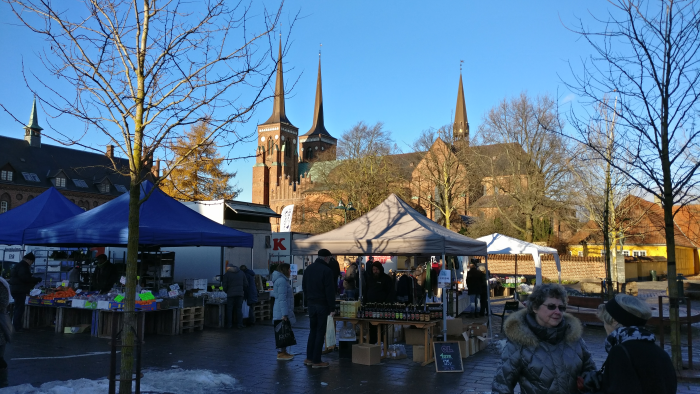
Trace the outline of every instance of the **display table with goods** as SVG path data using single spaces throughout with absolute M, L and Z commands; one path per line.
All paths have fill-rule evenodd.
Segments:
M 434 361 L 432 351 L 432 340 L 435 328 L 442 320 L 442 305 L 435 305 L 429 307 L 414 305 L 379 303 L 370 303 L 363 305 L 356 301 L 341 301 L 336 310 L 335 321 L 346 322 L 359 326 L 360 334 L 358 340 L 359 345 L 369 343 L 369 338 L 365 339 L 365 325 L 371 330 L 373 325 L 377 333 L 377 340 L 382 340 L 383 346 L 382 359 L 390 357 L 388 335 L 388 330 L 382 330 L 382 326 L 403 325 L 412 325 L 423 332 L 423 349 L 422 366 L 426 365 Z

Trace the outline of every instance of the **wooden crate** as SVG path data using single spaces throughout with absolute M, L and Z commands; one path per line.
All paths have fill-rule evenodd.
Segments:
M 42 306 L 25 304 L 25 308 L 23 318 L 23 328 L 27 329 L 31 329 L 51 327 L 55 327 L 55 322 L 58 308 L 50 306 Z
M 204 306 L 197 306 L 195 307 L 184 308 L 180 309 L 180 324 L 179 328 L 180 333 L 188 333 L 193 332 L 197 330 L 203 330 L 204 326 Z
M 269 299 L 264 301 L 260 301 L 252 305 L 250 308 L 249 314 L 254 314 L 256 321 L 265 320 L 271 320 L 272 316 L 272 303 Z
M 212 328 L 224 328 L 226 316 L 225 317 L 226 304 L 205 304 L 204 322 L 204 326 Z

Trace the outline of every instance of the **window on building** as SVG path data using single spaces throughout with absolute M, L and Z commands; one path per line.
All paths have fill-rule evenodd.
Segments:
M 578 253 L 578 257 L 583 257 L 583 251 L 579 251 Z
M 0 180 L 5 181 L 10 181 L 10 183 L 13 179 L 13 172 L 9 170 L 3 170 L 1 171 L 0 172 Z
M 80 179 L 72 179 L 74 184 L 78 187 L 81 188 L 86 188 L 88 187 L 86 182 L 84 180 Z
M 0 213 L 2 213 L 7 212 L 10 208 L 11 210 L 11 199 L 9 195 L 10 194 L 4 193 L 0 196 Z
M 110 193 L 110 189 L 111 190 L 109 182 L 105 181 L 99 185 L 99 191 L 102 193 Z
M 35 173 L 32 173 L 22 172 L 22 174 L 25 180 L 28 181 L 36 182 L 40 182 L 39 178 L 38 177 Z
M 9 205 L 7 201 L 0 201 L 0 213 L 4 213 L 8 211 L 9 207 Z
M 58 187 L 64 188 L 66 185 L 66 178 L 64 177 L 56 177 L 54 181 L 55 186 Z
M 630 251 L 628 250 L 623 250 L 622 252 L 625 257 L 629 257 L 630 255 Z
M 115 184 L 115 188 L 121 193 L 126 193 L 128 191 L 124 185 L 119 184 Z
M 646 251 L 642 250 L 634 250 L 633 252 L 633 256 L 636 257 L 645 257 L 646 255 Z

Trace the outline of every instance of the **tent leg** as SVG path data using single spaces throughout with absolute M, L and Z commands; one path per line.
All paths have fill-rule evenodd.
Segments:
M 488 267 L 488 255 L 484 256 L 485 260 L 486 270 L 487 292 L 487 304 L 488 310 L 487 308 L 488 324 L 488 330 L 489 338 L 493 339 L 492 328 L 492 321 L 490 289 L 490 273 Z
M 517 274 L 518 268 L 518 256 L 516 253 L 515 258 L 515 287 L 513 296 L 514 300 L 518 300 L 516 292 L 517 294 L 518 285 L 519 283 Z
M 443 324 L 443 341 L 447 341 L 447 305 L 448 297 L 446 297 L 446 289 L 442 289 Z M 447 269 L 446 261 L 444 252 L 443 251 L 442 258 L 442 267 L 443 269 Z

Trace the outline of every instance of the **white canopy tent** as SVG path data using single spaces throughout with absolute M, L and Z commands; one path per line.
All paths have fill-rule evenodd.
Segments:
M 418 212 L 396 195 L 392 193 L 386 200 L 363 216 L 337 229 L 305 239 L 292 241 L 291 255 L 315 255 L 321 249 L 325 248 L 338 255 L 408 255 L 441 256 L 444 263 L 446 255 L 459 256 L 483 256 L 487 258 L 488 251 L 485 243 L 448 230 Z M 491 319 L 489 313 L 489 336 L 491 336 Z M 447 303 L 443 301 L 443 310 L 446 314 Z M 446 322 L 443 322 L 443 332 L 446 336 Z M 490 305 L 490 295 L 488 301 Z
M 487 250 L 489 254 L 529 254 L 533 256 L 536 273 L 536 284 L 540 285 L 542 282 L 541 260 L 540 255 L 545 254 L 549 254 L 553 255 L 558 271 L 558 280 L 561 284 L 561 264 L 557 250 L 549 247 L 541 246 L 503 235 L 496 233 L 482 237 L 476 239 L 487 243 Z

